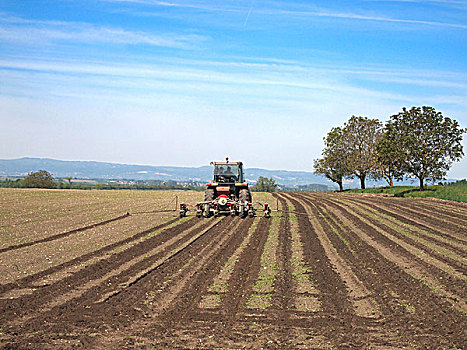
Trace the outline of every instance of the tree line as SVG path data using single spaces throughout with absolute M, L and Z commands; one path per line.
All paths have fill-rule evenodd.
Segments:
M 261 176 L 260 175 L 255 185 L 251 187 L 251 190 L 255 192 L 275 192 L 278 186 L 273 178 L 268 178 Z
M 48 171 L 44 170 L 40 170 L 36 172 L 30 172 L 25 178 L 21 179 L 0 181 L 0 187 L 29 188 L 65 189 L 81 189 L 85 190 L 98 189 L 110 190 L 119 189 L 148 190 L 188 190 L 205 191 L 205 186 L 193 186 L 195 185 L 185 186 L 179 185 L 173 181 L 168 181 L 167 183 L 155 184 L 103 184 L 73 183 L 72 181 L 73 177 L 66 177 L 62 179 L 54 179 Z M 260 176 L 256 184 L 250 189 L 257 192 L 275 192 L 278 186 L 273 178 L 268 178 Z
M 325 146 L 322 152 L 322 157 L 314 160 L 314 172 L 324 176 L 339 185 L 339 190 L 343 191 L 343 180 L 347 178 L 359 178 L 361 189 L 365 189 L 365 180 L 369 178 L 376 180 L 384 179 L 392 188 L 395 180 L 401 180 L 405 177 L 418 178 L 420 190 L 424 190 L 424 181 L 436 181 L 444 179 L 453 162 L 460 160 L 464 154 L 462 144 L 462 136 L 467 130 L 460 127 L 458 122 L 443 115 L 433 107 L 423 106 L 409 109 L 404 107 L 400 113 L 391 116 L 384 124 L 377 119 L 359 116 L 352 116 L 342 127 L 333 127 L 327 135 L 323 138 Z
M 30 172 L 27 176 L 22 179 L 11 180 L 7 178 L 6 180 L 0 182 L 0 187 L 13 188 L 36 188 L 59 189 L 104 190 L 122 190 L 126 189 L 135 190 L 189 190 L 204 191 L 204 187 L 192 185 L 186 186 L 178 185 L 176 182 L 170 181 L 166 183 L 154 184 L 139 183 L 133 184 L 125 184 L 99 183 L 95 184 L 89 183 L 76 183 L 72 181 L 73 177 L 69 177 L 54 179 L 48 171 L 44 170 L 40 170 L 36 172 Z

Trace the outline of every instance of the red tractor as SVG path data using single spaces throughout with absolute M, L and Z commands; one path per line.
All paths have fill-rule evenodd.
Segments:
M 243 217 L 250 216 L 254 216 L 254 211 L 251 194 L 248 184 L 244 179 L 243 166 L 243 162 L 231 162 L 227 157 L 225 162 L 210 162 L 214 167 L 213 181 L 207 184 L 204 201 L 197 204 L 197 216 L 211 217 L 211 215 L 218 216 L 223 214 L 236 215 Z

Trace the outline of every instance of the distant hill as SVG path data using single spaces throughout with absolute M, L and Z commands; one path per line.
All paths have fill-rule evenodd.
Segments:
M 0 160 L 0 176 L 26 176 L 29 172 L 43 169 L 49 171 L 55 177 L 63 178 L 69 176 L 84 179 L 117 179 L 150 180 L 198 181 L 202 182 L 211 180 L 212 176 L 212 166 L 192 167 L 159 166 L 141 165 L 135 165 L 89 161 L 64 161 L 46 158 L 18 158 L 20 159 Z M 256 181 L 259 176 L 276 179 L 276 183 L 287 186 L 294 186 L 312 184 L 318 184 L 331 185 L 329 181 L 323 177 L 316 175 L 311 172 L 301 171 L 273 170 L 269 170 L 257 168 L 245 168 L 245 177 L 250 181 Z

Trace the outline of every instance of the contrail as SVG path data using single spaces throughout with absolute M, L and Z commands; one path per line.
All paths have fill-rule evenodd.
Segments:
M 253 7 L 253 0 L 252 2 L 246 18 L 244 23 L 244 27 L 245 27 L 247 23 Z

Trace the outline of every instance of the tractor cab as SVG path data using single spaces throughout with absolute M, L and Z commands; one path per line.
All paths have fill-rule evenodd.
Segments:
M 214 175 L 213 182 L 225 184 L 243 183 L 243 166 L 242 162 L 229 162 L 227 157 L 226 162 L 211 162 L 212 165 L 214 165 Z

